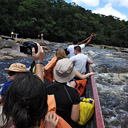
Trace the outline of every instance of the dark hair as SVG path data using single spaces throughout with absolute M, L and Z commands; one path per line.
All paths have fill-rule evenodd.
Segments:
M 78 44 L 78 46 L 75 46 L 74 49 L 75 50 L 79 52 L 81 52 L 81 48 Z
M 48 109 L 47 100 L 47 94 L 46 89 L 40 78 L 35 75 L 34 75 L 31 73 L 25 73 L 27 74 L 22 74 L 15 79 L 10 86 L 7 91 L 7 93 L 4 99 L 3 114 L 3 115 L 5 114 L 7 122 L 9 121 L 10 117 L 12 117 L 13 121 L 14 124 L 16 128 L 29 128 L 35 126 L 40 126 L 40 123 L 41 119 L 44 119 Z
M 73 42 L 74 46 L 76 44 L 78 44 L 78 39 L 74 39 Z

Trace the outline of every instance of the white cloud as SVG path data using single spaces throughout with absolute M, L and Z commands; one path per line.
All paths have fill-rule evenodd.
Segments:
M 76 2 L 74 3 L 81 5 L 85 4 L 87 6 L 91 6 L 95 7 L 99 5 L 99 0 L 72 0 L 72 2 Z
M 120 5 L 126 7 L 128 7 L 128 0 L 118 0 L 120 1 Z
M 128 7 L 128 0 L 107 0 L 104 2 L 110 2 L 114 4 L 118 4 L 116 5 L 121 6 Z
M 100 8 L 94 11 L 92 11 L 93 13 L 102 14 L 108 16 L 110 15 L 120 18 L 120 20 L 127 20 L 127 17 L 123 14 L 122 14 L 116 10 L 112 8 L 112 4 L 110 3 L 109 3 L 102 8 Z M 113 1 L 114 1 L 115 0 L 113 0 Z

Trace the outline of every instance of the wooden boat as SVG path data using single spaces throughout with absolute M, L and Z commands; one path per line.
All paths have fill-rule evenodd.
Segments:
M 89 98 L 93 98 L 95 102 L 95 112 L 93 116 L 87 124 L 83 126 L 79 126 L 78 128 L 104 128 L 104 124 L 103 119 L 101 108 L 99 100 L 99 98 L 96 85 L 95 80 L 93 75 L 88 78 L 86 88 L 82 96 L 83 97 Z M 93 72 L 93 71 L 90 64 L 89 63 L 87 67 L 88 71 L 89 72 Z
M 99 98 L 96 85 L 95 80 L 93 75 L 89 77 L 87 82 L 86 89 L 83 95 L 84 96 L 88 98 L 93 98 L 95 102 L 95 111 L 94 115 L 91 119 L 86 125 L 85 128 L 104 128 L 104 124 L 103 119 L 101 108 L 99 100 Z M 91 69 L 91 64 L 88 64 L 87 68 L 89 72 L 93 72 L 92 67 Z
M 101 108 L 99 100 L 99 98 L 96 85 L 95 80 L 93 75 L 89 77 L 87 81 L 86 87 L 82 96 L 80 97 L 93 98 L 95 102 L 95 111 L 94 115 L 91 119 L 86 125 L 82 126 L 78 126 L 78 128 L 104 128 L 104 124 L 103 119 Z M 91 64 L 87 64 L 86 69 L 87 67 L 87 72 L 93 72 L 92 67 L 91 69 Z M 45 81 L 48 85 L 50 83 L 45 79 Z M 53 62 L 49 63 L 52 64 L 52 63 Z
M 95 80 L 93 75 L 89 77 L 87 81 L 86 87 L 82 96 L 83 97 L 89 98 L 93 98 L 95 102 L 95 113 L 91 120 L 84 126 L 81 126 L 81 128 L 104 128 L 104 124 L 103 119 L 101 108 L 99 100 L 99 98 L 96 85 Z M 91 69 L 91 64 L 87 64 L 86 69 L 87 67 L 87 72 L 93 72 L 92 67 Z M 54 67 L 55 65 L 54 61 L 50 61 L 50 63 L 46 65 L 48 66 L 45 67 L 49 67 L 50 64 L 51 68 L 53 64 Z M 45 81 L 48 85 L 50 83 L 45 79 Z M 49 72 L 48 68 L 46 71 L 48 70 Z M 78 127 L 80 128 L 80 126 Z M 50 75 L 49 76 L 50 78 Z

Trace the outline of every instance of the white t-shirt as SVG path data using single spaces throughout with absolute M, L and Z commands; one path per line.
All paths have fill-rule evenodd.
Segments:
M 69 53 L 68 57 L 70 58 L 75 55 L 74 52 L 74 47 L 78 45 L 69 45 L 71 46 L 68 46 L 67 51 L 69 51 Z M 85 48 L 85 44 L 83 44 L 79 45 L 81 47 L 81 49 Z
M 89 60 L 88 56 L 81 53 L 78 54 L 70 58 L 74 64 L 75 68 L 79 73 L 84 74 L 86 73 L 86 65 Z

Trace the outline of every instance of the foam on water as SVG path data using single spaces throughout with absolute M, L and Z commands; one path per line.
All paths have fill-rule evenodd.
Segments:
M 128 73 L 116 74 L 118 73 L 100 73 L 95 75 L 96 83 L 98 91 L 100 97 L 101 107 L 102 105 L 102 110 L 104 118 L 105 124 L 107 128 L 122 127 L 122 125 L 128 126 L 128 122 L 125 121 L 128 120 L 128 81 L 127 76 L 128 78 Z M 121 118 L 122 120 L 119 119 Z

